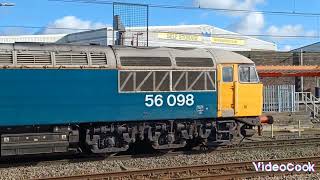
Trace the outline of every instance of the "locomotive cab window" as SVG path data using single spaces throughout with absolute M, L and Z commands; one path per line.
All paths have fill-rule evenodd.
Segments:
M 233 67 L 229 66 L 231 67 L 223 67 L 222 72 L 223 82 L 233 82 Z
M 251 65 L 240 65 L 239 68 L 239 78 L 241 83 L 255 83 L 259 82 L 259 80 L 256 70 L 255 66 Z

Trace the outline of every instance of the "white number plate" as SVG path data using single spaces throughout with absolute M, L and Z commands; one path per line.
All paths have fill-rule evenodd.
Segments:
M 175 95 L 171 94 L 166 97 L 162 97 L 164 96 L 160 94 L 156 95 L 155 95 L 150 94 L 145 96 L 145 105 L 148 107 L 157 106 L 155 107 L 160 107 L 164 105 L 165 104 L 172 107 L 175 106 L 192 106 L 194 103 L 194 96 L 191 94 L 186 94 L 188 95 L 181 94 Z

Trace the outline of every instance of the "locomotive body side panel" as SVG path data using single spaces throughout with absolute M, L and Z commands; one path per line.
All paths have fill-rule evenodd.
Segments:
M 118 70 L 72 69 L 74 70 L 60 69 L 2 69 L 0 72 L 0 82 L 2 85 L 0 89 L 0 126 L 44 125 L 53 124 L 66 124 L 96 122 L 138 121 L 173 119 L 189 119 L 212 118 L 216 117 L 217 100 L 215 91 L 205 92 L 188 91 L 180 92 L 150 92 L 128 93 L 120 93 L 118 90 Z M 178 102 L 177 98 L 181 99 L 185 99 L 184 103 Z M 160 94 L 163 103 L 159 107 Z M 155 102 L 150 107 L 151 99 Z

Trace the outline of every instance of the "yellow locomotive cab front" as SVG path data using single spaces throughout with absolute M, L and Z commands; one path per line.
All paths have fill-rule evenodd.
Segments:
M 218 64 L 218 90 L 219 88 L 218 97 L 218 117 L 242 117 L 259 116 L 262 114 L 263 92 L 263 86 L 260 82 L 254 64 Z

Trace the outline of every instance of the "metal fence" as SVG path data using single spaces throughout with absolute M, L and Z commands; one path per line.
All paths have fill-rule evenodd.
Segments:
M 135 4 L 129 3 L 113 2 L 113 40 L 116 45 L 135 46 L 148 46 L 149 20 L 149 6 L 145 4 Z
M 294 112 L 295 110 L 295 86 L 293 85 L 272 85 L 270 86 L 264 86 L 264 90 L 263 95 L 264 95 L 263 108 L 263 112 Z

